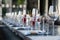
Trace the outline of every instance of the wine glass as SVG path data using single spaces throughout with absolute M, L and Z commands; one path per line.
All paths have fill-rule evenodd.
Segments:
M 26 15 L 24 15 L 23 18 L 22 17 L 24 27 L 26 27 Z
M 51 12 L 53 13 L 49 13 L 49 17 L 51 18 L 53 26 L 53 31 L 52 35 L 54 36 L 55 35 L 55 31 L 54 22 L 57 20 L 58 16 L 57 12 Z
M 36 21 L 37 25 L 36 26 L 37 28 L 36 29 L 40 30 L 40 29 L 41 25 L 40 27 L 41 23 L 40 25 L 41 21 L 40 18 L 41 20 L 40 15 L 41 14 L 37 14 L 36 17 Z
M 45 15 L 46 19 L 46 25 L 47 29 L 46 27 L 46 33 L 48 37 L 49 34 L 49 18 L 51 18 L 47 15 Z
M 30 15 L 28 13 L 26 16 L 26 26 L 30 27 L 30 24 L 29 26 L 30 22 Z
M 30 26 L 31 24 L 31 30 L 35 30 L 35 22 L 34 17 L 31 17 Z
M 45 31 L 45 16 L 43 16 L 42 19 L 43 24 L 43 28 L 42 31 L 44 32 Z M 43 36 L 44 34 L 43 32 Z

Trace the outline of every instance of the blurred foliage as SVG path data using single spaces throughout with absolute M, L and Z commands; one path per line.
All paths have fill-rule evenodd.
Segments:
M 2 8 L 2 17 L 4 17 L 6 13 L 6 8 L 4 8 L 6 7 Z M 5 4 L 5 0 L 2 0 L 2 4 Z
M 17 0 L 12 0 L 12 6 L 13 4 L 16 5 L 17 4 Z
M 2 8 L 2 17 L 4 17 L 6 13 L 6 8 L 4 8 L 6 7 Z
M 2 4 L 5 4 L 5 0 L 2 0 Z
M 26 0 L 12 0 L 13 4 L 20 5 L 20 4 L 24 4 L 24 1 Z M 4 17 L 6 13 L 7 9 L 5 8 L 6 7 L 2 8 L 2 17 Z M 2 3 L 5 4 L 5 0 L 3 0 Z
M 17 0 L 17 5 L 24 4 L 24 1 L 26 0 Z

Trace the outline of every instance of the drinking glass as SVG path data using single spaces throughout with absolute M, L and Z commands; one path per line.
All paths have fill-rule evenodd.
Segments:
M 25 28 L 26 26 L 26 16 L 25 14 L 22 20 L 23 20 L 23 24 Z
M 44 32 L 45 30 L 45 17 L 43 16 L 42 18 L 43 22 L 42 20 L 43 24 L 43 28 L 42 31 Z M 44 33 L 43 33 L 43 34 L 44 34 Z
M 53 32 L 52 34 L 54 37 L 55 33 L 55 29 L 54 22 L 57 20 L 58 16 L 57 12 L 52 12 L 54 13 L 49 13 L 49 17 L 51 18 L 53 27 Z

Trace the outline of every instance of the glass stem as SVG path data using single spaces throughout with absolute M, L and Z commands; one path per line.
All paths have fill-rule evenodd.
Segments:
M 44 18 L 43 20 L 43 32 L 44 30 Z
M 53 23 L 53 37 L 55 35 L 54 32 L 54 20 Z
M 49 33 L 49 23 L 47 26 L 47 37 Z
M 45 31 L 44 26 L 44 18 L 43 21 L 43 33 Z M 44 35 L 44 34 L 45 33 L 41 34 Z

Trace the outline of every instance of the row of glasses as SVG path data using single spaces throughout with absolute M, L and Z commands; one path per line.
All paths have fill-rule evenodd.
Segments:
M 35 19 L 36 17 L 30 17 L 32 20 L 29 21 L 29 19 L 28 19 L 28 23 L 27 24 L 29 26 L 29 23 L 32 25 L 33 29 L 34 30 L 36 26 L 36 24 L 35 24 L 37 22 L 39 26 L 41 25 L 39 20 L 40 18 L 37 19 L 37 21 L 36 21 L 36 19 Z M 48 16 L 51 18 L 52 21 L 52 24 L 53 24 L 53 35 L 54 35 L 54 31 L 55 29 L 54 29 L 54 21 L 56 21 L 58 17 L 58 16 L 56 12 L 53 12 L 53 13 L 49 13 L 49 15 Z M 22 22 L 20 21 L 21 23 L 23 23 L 24 26 L 26 26 L 26 15 L 24 15 L 23 20 Z M 42 21 L 43 21 L 43 31 L 45 31 L 45 28 L 44 27 L 45 27 L 45 23 L 44 23 L 45 18 L 43 17 L 43 20 Z M 15 19 L 16 20 L 16 18 Z M 21 19 L 22 20 L 22 18 Z M 30 22 L 31 22 L 31 23 Z M 38 28 L 39 29 L 39 28 Z

